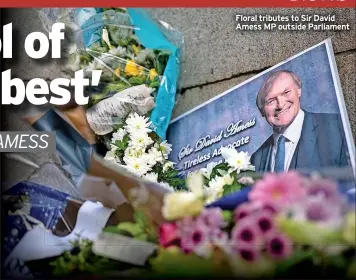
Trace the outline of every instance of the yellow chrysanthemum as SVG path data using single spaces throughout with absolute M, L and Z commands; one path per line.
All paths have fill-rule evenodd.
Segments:
M 126 65 L 125 70 L 125 74 L 128 76 L 137 76 L 141 74 L 143 69 L 142 68 L 142 67 L 136 64 L 133 60 L 129 60 Z
M 149 78 L 152 82 L 154 80 L 157 75 L 158 77 L 158 74 L 155 68 L 151 68 L 153 69 L 150 69 L 149 74 Z
M 119 77 L 120 75 L 120 69 L 118 68 L 116 68 L 114 72 L 115 72 L 115 75 Z

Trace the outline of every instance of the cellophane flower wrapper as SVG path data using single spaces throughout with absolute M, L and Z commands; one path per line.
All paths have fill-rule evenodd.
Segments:
M 45 29 L 49 31 L 55 22 L 65 22 L 66 30 L 62 48 L 63 63 L 61 65 L 61 75 L 70 78 L 79 70 L 83 70 L 85 77 L 90 79 L 92 70 L 103 70 L 98 87 L 85 87 L 89 97 L 89 104 L 73 113 L 65 109 L 53 108 L 45 112 L 42 117 L 33 122 L 32 126 L 38 130 L 53 130 L 57 132 L 57 150 L 60 155 L 64 165 L 73 175 L 74 180 L 89 168 L 89 157 L 94 149 L 103 156 L 110 147 L 110 135 L 116 125 L 120 124 L 129 113 L 136 112 L 140 115 L 148 117 L 151 123 L 150 128 L 164 141 L 174 105 L 180 69 L 181 52 L 183 45 L 183 37 L 167 23 L 159 21 L 155 22 L 141 9 L 122 9 L 116 8 L 104 9 L 98 8 L 64 9 L 40 9 L 39 14 Z M 78 121 L 82 126 L 78 127 Z
M 106 9 L 84 8 L 82 9 L 41 9 L 40 16 L 46 30 L 50 30 L 52 24 L 56 22 L 65 22 L 67 29 L 67 39 L 64 54 L 69 59 L 62 70 L 70 77 L 76 70 L 83 69 L 89 78 L 93 69 L 103 69 L 100 86 L 93 90 L 90 106 L 127 88 L 143 84 L 154 89 L 153 95 L 155 100 L 155 105 L 150 114 L 153 130 L 164 140 L 175 102 L 175 98 L 180 69 L 181 50 L 183 46 L 183 37 L 166 22 L 154 22 L 143 9 Z

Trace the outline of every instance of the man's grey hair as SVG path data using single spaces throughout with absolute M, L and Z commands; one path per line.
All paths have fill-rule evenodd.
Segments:
M 294 72 L 286 70 L 281 70 L 273 72 L 265 79 L 265 80 L 261 87 L 260 88 L 258 94 L 256 98 L 256 104 L 263 117 L 264 115 L 264 110 L 265 98 L 271 89 L 275 81 L 281 74 L 285 73 L 290 75 L 295 83 L 298 89 L 302 89 L 302 83 L 300 79 Z

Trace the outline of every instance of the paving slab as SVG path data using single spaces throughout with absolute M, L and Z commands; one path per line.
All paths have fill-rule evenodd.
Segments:
M 341 52 L 356 48 L 355 31 L 355 9 L 350 9 L 149 9 L 149 12 L 154 18 L 169 22 L 174 27 L 182 31 L 186 42 L 181 83 L 183 88 L 209 83 L 229 78 L 252 71 L 261 70 L 274 65 L 285 59 L 330 37 L 333 43 L 335 52 Z M 255 14 L 293 15 L 310 14 L 331 14 L 335 16 L 339 23 L 351 23 L 352 31 L 325 32 L 319 31 L 302 32 L 290 31 L 235 31 L 236 24 L 235 19 L 236 14 L 250 15 Z

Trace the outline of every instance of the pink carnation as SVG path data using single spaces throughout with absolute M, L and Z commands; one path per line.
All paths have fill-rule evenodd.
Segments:
M 278 206 L 284 206 L 297 201 L 302 198 L 306 195 L 306 191 L 302 184 L 302 177 L 298 173 L 294 172 L 287 172 L 289 173 L 273 174 L 268 174 L 261 180 L 256 183 L 254 187 L 249 194 L 249 199 L 255 202 L 276 204 Z
M 174 246 L 180 246 L 180 238 L 178 234 L 178 228 L 176 224 L 174 223 L 165 223 L 160 226 L 159 235 L 159 241 L 160 245 L 164 247 Z

